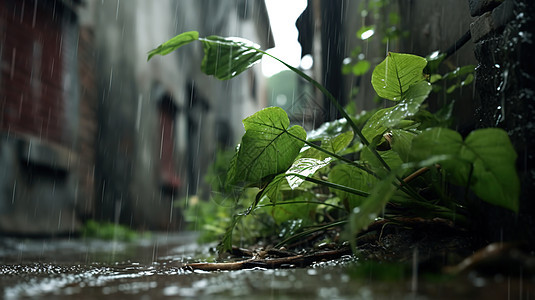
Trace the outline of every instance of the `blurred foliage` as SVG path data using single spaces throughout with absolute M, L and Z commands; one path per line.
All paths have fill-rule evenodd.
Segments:
M 150 235 L 149 233 L 145 233 L 142 235 L 126 226 L 109 222 L 98 222 L 94 220 L 88 220 L 84 225 L 82 229 L 82 236 L 86 238 L 94 238 L 107 240 L 130 241 L 134 241 L 144 236 Z
M 362 25 L 356 32 L 356 36 L 359 42 L 351 52 L 350 56 L 344 59 L 342 69 L 342 73 L 346 75 L 361 76 L 369 72 L 372 66 L 376 64 L 374 54 L 368 54 L 367 45 L 370 41 L 375 39 L 380 38 L 382 44 L 389 44 L 391 45 L 400 39 L 408 37 L 409 32 L 401 30 L 401 18 L 392 0 L 373 0 L 369 1 L 362 1 L 359 5 L 358 9 L 362 21 Z M 351 94 L 356 94 L 356 90 L 355 92 Z
M 409 264 L 405 263 L 368 261 L 363 261 L 351 266 L 347 269 L 348 273 L 352 278 L 357 279 L 366 279 L 370 281 L 374 281 L 383 282 L 387 281 L 398 282 L 402 281 L 405 279 L 410 278 L 412 271 Z

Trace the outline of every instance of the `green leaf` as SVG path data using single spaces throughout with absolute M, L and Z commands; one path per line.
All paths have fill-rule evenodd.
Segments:
M 338 154 L 339 153 L 347 147 L 351 142 L 353 140 L 354 134 L 352 131 L 348 131 L 338 135 L 333 138 L 329 139 L 329 138 L 324 139 L 322 143 L 322 147 L 330 151 L 331 152 Z
M 520 193 L 520 185 L 515 166 L 517 156 L 515 151 L 505 130 L 494 128 L 483 129 L 477 130 L 468 135 L 465 141 L 466 148 L 471 151 L 461 151 L 461 158 L 473 161 L 473 175 L 475 179 L 471 184 L 472 188 L 477 195 L 484 200 L 490 203 L 508 208 L 516 212 L 518 211 L 518 200 Z
M 440 156 L 446 159 L 440 162 L 442 167 L 448 174 L 448 180 L 453 183 L 460 185 L 466 185 L 468 182 L 471 168 L 470 161 L 461 160 L 460 153 L 463 143 L 462 136 L 456 131 L 444 128 L 435 128 L 425 131 L 413 139 L 411 149 L 411 161 L 421 161 L 431 159 L 429 158 Z
M 396 186 L 392 184 L 395 179 L 397 173 L 392 171 L 389 175 L 377 183 L 371 191 L 370 196 L 365 199 L 362 205 L 353 209 L 349 217 L 349 221 L 350 241 L 355 249 L 356 240 L 355 236 L 361 231 L 369 226 L 382 212 L 396 190 Z
M 425 81 L 424 81 L 414 84 L 408 89 L 404 95 L 402 100 L 388 113 L 383 116 L 378 122 L 383 122 L 384 125 L 391 128 L 391 127 L 395 126 L 402 120 L 417 113 L 419 110 L 420 106 L 427 98 L 432 89 L 431 84 Z
M 452 71 L 443 75 L 442 79 L 445 80 L 449 80 L 459 78 L 464 75 L 474 74 L 475 70 L 475 66 L 473 65 L 467 65 L 465 66 L 459 67 Z
M 201 66 L 201 70 L 208 75 L 212 75 L 221 80 L 227 80 L 233 78 L 254 65 L 262 58 L 263 52 L 259 49 L 259 45 L 253 43 L 247 40 L 238 38 L 225 38 L 217 36 L 210 36 L 199 40 L 203 43 L 204 55 Z
M 281 193 L 281 187 L 284 182 L 286 177 L 286 173 L 281 173 L 274 177 L 274 178 L 261 192 L 260 199 L 266 197 L 270 200 L 269 201 L 275 204 L 281 201 L 282 200 Z
M 516 154 L 505 131 L 496 128 L 478 129 L 469 134 L 465 140 L 455 131 L 443 128 L 436 128 L 425 131 L 412 140 L 412 160 L 424 160 L 436 155 L 445 155 L 452 158 L 441 162 L 442 167 L 451 174 L 453 183 L 464 185 L 469 184 L 471 188 L 478 197 L 487 202 L 513 210 L 518 212 L 518 199 L 520 192 L 520 185 L 515 166 Z
M 432 89 L 431 85 L 425 81 L 420 82 L 412 85 L 405 93 L 402 100 L 396 105 L 392 107 L 379 110 L 370 118 L 362 130 L 362 134 L 369 140 L 372 140 L 378 136 L 383 134 L 387 129 L 395 127 L 403 120 L 408 117 L 415 115 L 419 110 L 421 105 L 427 98 Z
M 470 75 L 469 73 L 463 81 L 461 81 L 461 87 L 464 86 L 468 85 L 472 83 L 474 79 L 474 75 L 471 73 Z
M 306 193 L 292 199 L 291 202 L 303 202 L 301 203 L 293 203 L 285 205 L 286 202 L 279 203 L 280 205 L 272 206 L 270 210 L 270 214 L 273 218 L 276 224 L 280 225 L 284 222 L 291 220 L 299 220 L 300 226 L 307 225 L 313 222 L 314 218 L 313 217 L 315 209 L 316 211 L 317 204 L 306 203 L 313 199 L 311 194 Z
M 287 170 L 293 163 L 303 145 L 306 138 L 306 133 L 302 127 L 298 126 L 293 126 L 288 128 L 290 123 L 287 114 L 280 107 L 271 107 L 262 110 L 243 120 L 243 123 L 246 131 L 243 137 L 236 156 L 235 163 L 231 163 L 228 175 L 228 184 L 260 185 L 268 178 L 276 175 Z
M 401 129 L 394 129 L 391 131 L 392 137 L 392 141 L 391 146 L 393 151 L 397 153 L 403 162 L 408 162 L 409 160 L 411 149 L 412 141 L 416 134 L 414 132 Z
M 402 54 L 390 52 L 383 62 L 376 66 L 372 74 L 372 84 L 377 94 L 383 98 L 395 101 L 399 101 L 403 99 L 403 95 L 409 88 L 413 84 L 420 82 L 424 80 L 423 70 L 428 62 L 424 59 L 426 58 L 408 54 Z
M 362 130 L 362 134 L 368 141 L 372 141 L 376 138 L 383 135 L 388 129 L 384 124 L 385 116 L 390 115 L 394 107 L 390 107 L 379 110 L 372 115 L 368 120 Z
M 329 165 L 332 160 L 331 156 L 322 160 L 311 158 L 302 158 L 295 161 L 291 167 L 287 170 L 286 174 L 298 174 L 302 176 L 308 177 L 312 176 L 320 169 Z M 286 178 L 291 189 L 295 189 L 304 182 L 304 179 L 294 175 L 291 175 L 286 177 Z
M 369 192 L 376 182 L 376 178 L 360 169 L 348 164 L 337 164 L 329 173 L 329 181 L 336 184 L 352 188 L 366 192 Z M 344 191 L 337 189 L 331 188 L 331 191 L 335 193 L 343 201 L 347 201 L 348 207 L 351 211 L 355 207 L 360 205 L 365 198 L 365 197 Z
M 322 126 L 316 130 L 311 132 L 308 141 L 321 141 L 321 147 L 335 154 L 340 154 L 343 150 L 347 148 L 353 139 L 354 135 L 352 131 L 347 131 L 340 133 L 345 127 L 346 123 L 344 119 L 339 120 L 328 123 L 330 126 Z M 324 152 L 314 148 L 309 148 L 300 153 L 299 157 L 304 158 L 313 158 L 321 160 L 331 156 Z
M 339 134 L 348 128 L 346 119 L 339 119 L 337 120 L 323 123 L 320 127 L 310 132 L 307 139 L 309 141 L 320 141 L 326 138 L 331 138 L 331 137 Z
M 378 159 L 371 151 L 368 146 L 362 150 L 361 155 L 361 160 L 365 162 L 370 165 L 372 170 L 381 177 L 387 176 L 388 173 L 384 168 L 382 163 Z M 378 151 L 378 152 L 382 158 L 388 165 L 391 169 L 395 169 L 402 165 L 403 163 L 398 153 L 392 150 L 387 150 L 385 151 Z
M 361 60 L 354 64 L 353 66 L 351 70 L 352 70 L 353 75 L 358 76 L 365 74 L 369 69 L 371 66 L 370 62 L 367 60 Z
M 194 41 L 199 39 L 199 33 L 196 31 L 188 31 L 190 32 L 185 32 L 178 35 L 174 37 L 152 50 L 148 54 L 148 61 L 155 55 L 166 55 L 179 48 Z

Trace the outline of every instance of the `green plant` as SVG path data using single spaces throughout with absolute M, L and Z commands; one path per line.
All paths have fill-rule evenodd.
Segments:
M 372 74 L 372 85 L 379 96 L 392 102 L 393 106 L 376 111 L 372 116 L 351 116 L 323 86 L 299 70 L 275 58 L 316 87 L 336 106 L 344 118 L 324 125 L 309 135 L 298 125 L 291 126 L 287 114 L 279 107 L 266 108 L 243 120 L 245 132 L 228 169 L 226 185 L 240 191 L 250 187 L 258 189 L 255 197 L 238 197 L 237 202 L 248 209 L 233 216 L 221 245 L 222 250 L 230 249 L 233 242 L 232 232 L 245 216 L 252 214 L 269 214 L 272 219 L 267 226 L 277 226 L 282 243 L 322 229 L 346 225 L 349 241 L 355 243 L 354 236 L 378 218 L 399 214 L 409 214 L 431 218 L 438 217 L 455 220 L 458 225 L 468 221 L 473 198 L 466 193 L 464 197 L 455 198 L 449 195 L 447 183 L 457 185 L 473 192 L 479 199 L 518 212 L 519 182 L 515 168 L 516 154 L 505 131 L 495 128 L 475 130 L 464 139 L 455 131 L 444 127 L 441 117 L 425 110 L 422 105 L 432 91 L 432 86 L 423 69 L 432 67 L 426 58 L 408 54 L 389 53 L 385 60 L 376 66 Z M 201 66 L 202 71 L 223 80 L 232 78 L 249 68 L 264 55 L 269 55 L 247 40 L 216 37 L 199 38 L 197 32 L 186 32 L 171 39 L 149 53 L 149 59 L 156 54 L 164 55 L 184 45 L 198 40 L 202 43 L 205 54 Z
M 99 222 L 92 220 L 88 220 L 84 225 L 82 232 L 82 236 L 89 238 L 95 238 L 107 240 L 132 241 L 134 241 L 141 236 L 135 231 L 123 225 L 111 223 L 112 222 Z

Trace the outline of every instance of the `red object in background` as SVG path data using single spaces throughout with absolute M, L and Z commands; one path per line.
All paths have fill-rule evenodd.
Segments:
M 171 97 L 166 95 L 162 99 L 159 104 L 160 122 L 160 175 L 163 187 L 174 191 L 182 186 L 180 178 L 177 174 L 175 165 L 176 163 L 174 157 L 174 146 L 175 140 L 174 136 L 175 118 L 177 110 L 176 106 L 173 102 Z

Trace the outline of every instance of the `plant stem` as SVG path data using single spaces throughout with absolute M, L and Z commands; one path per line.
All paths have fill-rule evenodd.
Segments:
M 346 211 L 346 209 L 342 207 L 332 204 L 320 201 L 284 201 L 286 202 L 281 202 L 265 204 L 257 205 L 256 208 L 268 207 L 273 206 L 283 205 L 300 204 L 311 204 L 324 205 L 332 207 L 341 210 Z
M 301 232 L 289 237 L 278 243 L 275 247 L 277 248 L 295 239 L 323 230 L 347 224 L 349 220 L 341 220 L 343 221 L 338 221 L 326 224 L 313 229 Z
M 307 181 L 325 186 L 336 189 L 353 194 L 365 197 L 368 197 L 370 194 L 366 192 L 355 189 L 341 185 L 322 180 L 317 179 L 309 177 L 294 173 L 288 173 L 290 174 L 286 174 L 286 176 L 295 176 Z

